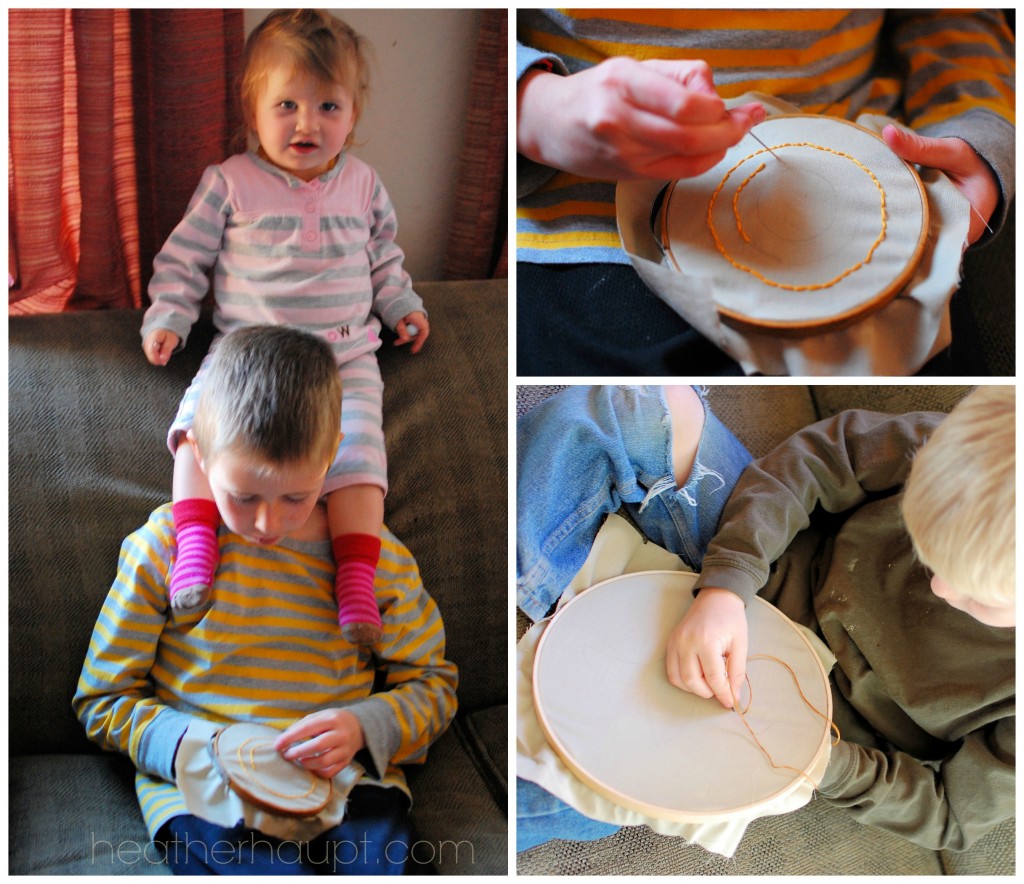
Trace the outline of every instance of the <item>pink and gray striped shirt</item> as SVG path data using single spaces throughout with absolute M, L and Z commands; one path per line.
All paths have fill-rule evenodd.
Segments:
M 208 273 L 212 268 L 215 297 L 214 323 L 221 333 L 251 324 L 282 324 L 300 327 L 330 342 L 339 365 L 379 348 L 381 321 L 391 329 L 405 316 L 424 307 L 402 266 L 403 254 L 395 242 L 396 219 L 387 193 L 373 168 L 344 152 L 333 169 L 309 183 L 290 175 L 250 152 L 207 168 L 183 218 L 156 257 L 149 293 L 152 304 L 144 316 L 142 338 L 155 328 L 168 329 L 180 337 L 183 346 L 209 286 Z

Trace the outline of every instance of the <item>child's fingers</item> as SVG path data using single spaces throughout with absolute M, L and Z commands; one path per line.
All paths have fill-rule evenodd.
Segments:
M 719 654 L 713 654 L 701 661 L 703 676 L 711 693 L 720 703 L 724 707 L 730 709 L 734 707 L 734 702 L 727 668 L 728 658 Z

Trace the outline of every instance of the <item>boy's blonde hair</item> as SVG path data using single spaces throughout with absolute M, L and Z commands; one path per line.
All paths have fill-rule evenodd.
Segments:
M 344 22 L 324 10 L 307 10 L 281 10 L 271 13 L 250 34 L 243 53 L 240 93 L 242 116 L 247 132 L 254 127 L 256 104 L 265 85 L 269 67 L 280 63 L 283 56 L 291 61 L 295 70 L 308 75 L 325 84 L 341 84 L 351 92 L 353 103 L 353 130 L 344 147 L 350 146 L 353 140 L 355 127 L 368 98 L 369 88 L 369 47 L 367 41 Z
M 902 501 L 902 514 L 920 560 L 958 593 L 983 604 L 1008 605 L 1015 601 L 1015 390 L 1008 386 L 980 386 L 962 400 L 915 456 Z
M 253 326 L 234 330 L 217 343 L 196 406 L 192 430 L 201 458 L 208 464 L 226 452 L 252 457 L 269 472 L 276 466 L 305 462 L 327 465 L 332 461 L 339 442 L 342 384 L 330 346 L 311 334 L 284 326 Z

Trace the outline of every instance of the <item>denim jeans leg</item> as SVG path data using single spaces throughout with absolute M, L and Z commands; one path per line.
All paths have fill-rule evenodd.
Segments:
M 516 851 L 520 852 L 553 839 L 591 841 L 605 837 L 618 831 L 618 826 L 588 818 L 532 782 L 517 778 L 516 785 Z
M 721 511 L 738 476 L 750 458 L 743 447 L 707 408 L 696 463 L 687 484 L 679 490 L 673 479 L 671 421 L 661 386 L 573 387 L 556 394 L 519 419 L 517 427 L 517 603 L 534 621 L 545 616 L 586 559 L 605 516 L 625 505 L 647 537 L 679 555 L 692 567 L 698 569 L 708 542 L 714 534 Z
M 649 492 L 642 503 L 625 502 L 625 507 L 647 539 L 680 556 L 692 570 L 699 571 L 707 548 L 717 531 L 723 510 L 740 475 L 751 460 L 751 456 L 735 436 L 725 427 L 711 410 L 700 389 L 705 418 L 694 464 L 688 479 L 682 488 L 677 487 L 670 465 L 667 474 L 638 473 L 638 480 Z M 670 463 L 671 453 L 670 446 L 667 454 Z

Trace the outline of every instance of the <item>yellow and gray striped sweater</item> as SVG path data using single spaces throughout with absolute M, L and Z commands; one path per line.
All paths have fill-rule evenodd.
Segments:
M 900 119 L 925 136 L 963 138 L 989 163 L 999 181 L 1003 197 L 991 223 L 1000 223 L 1014 191 L 1014 125 L 1015 89 L 1014 38 L 1000 11 L 908 10 L 533 10 L 517 12 L 517 77 L 538 64 L 568 75 L 615 56 L 707 61 L 712 68 L 716 87 L 724 99 L 755 91 L 779 97 L 811 113 L 854 119 L 862 113 L 884 114 Z M 614 183 L 590 180 L 544 168 L 518 156 L 517 259 L 534 263 L 629 262 L 620 246 L 615 224 Z
M 98 618 L 74 699 L 74 708 L 90 738 L 104 748 L 129 755 L 137 769 L 136 790 L 151 837 L 168 818 L 188 812 L 173 777 L 174 752 L 189 723 L 197 718 L 216 723 L 259 722 L 282 730 L 307 714 L 326 708 L 344 707 L 359 717 L 373 764 L 364 781 L 409 792 L 399 765 L 424 761 L 428 746 L 447 728 L 456 709 L 457 668 L 444 658 L 445 636 L 439 612 L 423 588 L 416 563 L 407 549 L 385 528 L 375 587 L 386 632 L 371 657 L 341 639 L 333 594 L 334 566 L 329 543 L 286 540 L 270 549 L 255 547 L 222 526 L 220 534 L 221 561 L 208 605 L 185 615 L 168 608 L 166 584 L 176 547 L 170 504 L 156 509 L 147 523 L 122 544 L 117 575 Z

